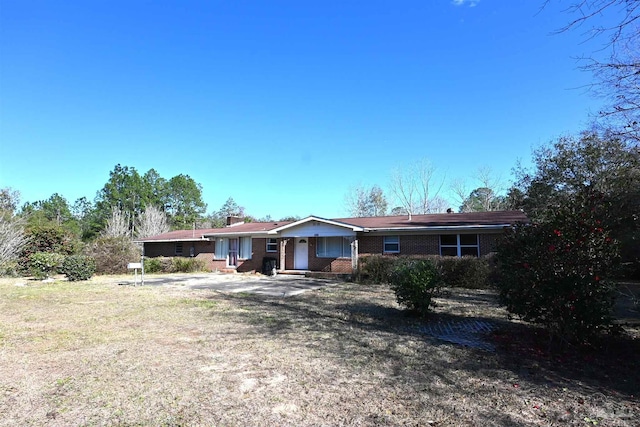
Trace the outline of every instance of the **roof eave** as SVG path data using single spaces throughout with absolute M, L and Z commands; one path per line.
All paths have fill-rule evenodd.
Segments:
M 260 230 L 262 231 L 258 231 L 236 232 L 214 233 L 208 233 L 204 235 L 205 237 L 209 238 L 223 236 L 248 236 L 261 235 L 265 235 L 269 233 L 269 231 L 265 230 Z
M 204 238 L 183 238 L 167 239 L 163 239 L 141 240 L 133 240 L 134 243 L 158 243 L 179 242 L 193 242 L 206 241 L 210 241 L 210 238 L 206 238 L 202 237 Z
M 505 224 L 479 225 L 466 225 L 444 226 L 431 226 L 409 227 L 368 227 L 364 232 L 374 232 L 397 231 L 435 231 L 458 230 L 462 229 L 467 230 L 481 230 L 502 229 L 506 227 L 509 227 L 513 224 Z

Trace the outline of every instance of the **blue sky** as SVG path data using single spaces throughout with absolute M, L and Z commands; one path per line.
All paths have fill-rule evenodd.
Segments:
M 405 168 L 416 159 L 428 158 L 446 182 L 462 178 L 473 188 L 473 176 L 478 167 L 489 167 L 508 184 L 516 161 L 529 162 L 532 148 L 565 134 L 584 130 L 599 104 L 584 88 L 593 77 L 579 70 L 576 58 L 599 49 L 598 40 L 586 41 L 581 31 L 552 34 L 568 22 L 567 2 L 553 2 L 541 11 L 542 1 L 457 0 L 363 1 L 64 1 L 0 0 L 0 186 L 20 190 L 23 202 L 45 199 L 58 192 L 72 202 L 82 196 L 93 199 L 117 164 L 135 167 L 141 174 L 154 167 L 166 179 L 182 173 L 201 183 L 209 212 L 217 209 L 231 196 L 253 216 L 317 215 L 327 217 L 346 216 L 344 196 L 354 185 L 378 185 L 386 189 L 393 168 Z M 449 197 L 446 184 L 441 196 Z

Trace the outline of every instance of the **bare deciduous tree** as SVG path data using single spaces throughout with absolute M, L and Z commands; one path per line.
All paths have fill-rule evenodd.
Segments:
M 441 212 L 446 203 L 439 195 L 444 183 L 444 178 L 440 179 L 436 179 L 436 168 L 426 159 L 420 159 L 406 168 L 397 168 L 391 173 L 390 188 L 399 205 L 401 205 L 410 217 L 414 214 L 423 214 Z
M 168 222 L 166 213 L 160 209 L 149 205 L 141 215 L 137 223 L 137 227 L 136 234 L 138 238 L 150 237 L 168 232 L 170 229 Z
M 607 100 L 608 105 L 598 114 L 605 120 L 606 127 L 616 131 L 617 136 L 640 142 L 640 0 L 575 0 L 566 10 L 572 17 L 567 25 L 558 31 L 562 32 L 579 28 L 583 30 L 585 25 L 592 25 L 584 32 L 587 38 L 606 38 L 605 46 L 609 49 L 606 59 L 599 59 L 592 57 L 583 58 L 583 69 L 593 73 L 597 81 L 592 87 L 595 94 Z M 545 0 L 544 6 L 552 1 Z
M 103 232 L 103 236 L 108 237 L 129 237 L 132 235 L 132 231 L 129 226 L 129 217 L 130 217 L 129 213 L 114 207 L 112 209 L 112 213 L 111 218 L 107 219 L 107 224 Z
M 23 224 L 21 220 L 5 215 L 0 215 L 0 267 L 5 264 L 16 259 L 28 242 L 28 239 L 24 232 Z

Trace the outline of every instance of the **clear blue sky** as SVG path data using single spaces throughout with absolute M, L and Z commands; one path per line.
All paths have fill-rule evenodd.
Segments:
M 581 32 L 551 34 L 568 22 L 565 2 L 555 2 L 540 11 L 543 1 L 462 0 L 364 1 L 137 1 L 62 1 L 0 0 L 0 186 L 20 190 L 23 202 L 45 199 L 57 192 L 72 202 L 82 196 L 93 199 L 117 164 L 135 167 L 141 174 L 154 167 L 164 178 L 186 173 L 202 186 L 209 212 L 218 209 L 230 195 L 253 216 L 317 215 L 327 217 L 345 216 L 344 195 L 356 184 L 387 186 L 392 169 L 404 167 L 416 159 L 427 157 L 448 180 L 470 178 L 479 166 L 488 166 L 507 183 L 518 158 L 528 164 L 532 148 L 559 136 L 584 129 L 600 103 L 580 88 L 592 81 L 592 76 L 579 70 L 575 57 L 591 53 L 598 42 L 586 42 Z

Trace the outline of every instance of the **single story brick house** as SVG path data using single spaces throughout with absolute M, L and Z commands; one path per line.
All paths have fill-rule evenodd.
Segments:
M 240 218 L 228 217 L 226 228 L 179 230 L 137 240 L 144 245 L 145 257 L 170 256 L 194 257 L 204 260 L 212 271 L 261 272 L 264 258 L 274 258 L 278 270 L 291 270 L 351 273 L 357 268 L 358 258 L 369 255 L 408 255 L 483 256 L 495 250 L 495 243 L 505 227 L 528 220 L 522 211 L 496 211 L 486 212 L 433 214 L 329 219 L 313 216 L 296 221 L 253 222 L 244 224 Z

